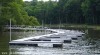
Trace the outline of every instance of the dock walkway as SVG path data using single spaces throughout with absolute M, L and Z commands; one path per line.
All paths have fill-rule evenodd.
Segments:
M 10 41 L 9 44 L 12 45 L 22 45 L 35 46 L 48 45 L 48 47 L 63 47 L 63 43 L 71 43 L 72 40 L 77 40 L 78 36 L 81 36 L 85 33 L 80 32 L 68 31 L 69 30 L 57 29 L 44 29 L 48 31 L 52 31 L 53 33 L 43 35 L 31 37 L 19 39 Z

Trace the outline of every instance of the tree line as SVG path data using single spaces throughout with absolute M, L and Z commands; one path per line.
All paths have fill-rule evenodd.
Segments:
M 13 25 L 33 25 L 31 26 L 39 25 L 39 22 L 36 20 L 38 19 L 33 16 L 28 16 L 28 14 L 25 10 L 24 8 L 24 4 L 23 0 L 0 0 L 0 29 L 1 31 L 4 25 L 9 25 L 10 21 L 11 18 L 12 24 Z
M 100 0 L 61 0 L 57 1 L 59 0 L 53 1 L 49 0 L 48 2 L 34 0 L 31 2 L 24 2 L 25 4 L 24 8 L 28 13 L 29 16 L 33 16 L 37 17 L 40 23 L 42 23 L 43 20 L 45 24 L 51 24 L 49 23 L 53 24 L 57 24 L 61 23 L 68 24 L 83 24 L 96 25 L 100 25 Z

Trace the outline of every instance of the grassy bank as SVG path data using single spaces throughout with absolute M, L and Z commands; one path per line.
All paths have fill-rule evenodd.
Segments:
M 100 30 L 100 26 L 94 25 L 90 25 L 78 24 L 68 24 L 63 26 L 67 27 L 80 28 L 90 28 L 98 30 Z
M 60 26 L 62 28 L 82 28 L 86 29 L 89 28 L 97 30 L 100 30 L 100 26 L 98 25 L 91 25 L 79 24 L 60 24 L 62 25 L 56 24 L 52 24 L 54 25 L 49 26 L 51 25 L 47 25 L 45 26 L 51 27 L 55 27 L 55 28 Z

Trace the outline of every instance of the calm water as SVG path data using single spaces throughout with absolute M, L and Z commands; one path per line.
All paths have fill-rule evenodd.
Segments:
M 80 38 L 78 39 L 80 40 L 74 41 L 70 44 L 64 44 L 64 47 L 62 48 L 54 48 L 40 47 L 25 46 L 9 46 L 8 41 L 9 43 L 9 32 L 6 32 L 0 33 L 0 55 L 100 55 L 100 30 L 95 30 L 90 29 L 86 30 L 83 30 L 87 33 L 84 37 Z M 38 35 L 42 35 L 46 33 L 42 32 L 38 32 L 34 31 L 35 32 L 29 31 L 31 32 L 12 32 L 12 38 L 13 40 L 21 38 L 34 36 Z

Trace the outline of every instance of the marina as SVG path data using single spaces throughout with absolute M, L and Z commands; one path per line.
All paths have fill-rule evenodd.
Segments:
M 79 30 L 74 30 L 74 29 L 69 30 L 69 29 L 51 29 L 55 31 L 58 31 L 58 32 L 51 32 L 51 31 L 46 31 L 46 34 L 45 31 L 37 31 L 35 30 L 35 31 L 32 31 L 30 30 L 30 31 L 27 31 L 25 32 L 25 31 L 21 31 L 19 32 L 19 31 L 14 31 L 12 30 L 12 32 L 11 32 L 11 41 L 10 42 L 12 42 L 12 41 L 15 42 L 15 39 L 16 41 L 19 41 L 19 45 L 18 44 L 14 45 L 14 43 L 12 45 L 9 45 L 10 43 L 9 43 L 9 37 L 8 37 L 10 32 L 4 32 L 4 34 L 2 35 L 2 37 L 5 37 L 3 39 L 2 38 L 0 39 L 1 40 L 1 43 L 2 45 L 0 45 L 0 49 L 2 53 L 3 51 L 6 51 L 9 52 L 10 54 L 14 54 L 13 52 L 17 52 L 17 53 L 15 53 L 15 55 L 18 54 L 18 55 L 99 55 L 100 52 L 100 46 L 99 45 L 100 45 L 100 41 L 98 40 L 99 38 L 96 37 L 96 36 L 99 36 L 99 34 L 98 31 L 94 31 L 92 30 L 93 31 L 89 30 L 88 34 L 86 34 L 86 33 Z M 82 36 L 77 36 L 77 40 L 72 40 L 72 38 L 66 38 L 67 36 L 71 36 L 72 35 L 72 36 L 76 36 L 76 35 L 73 35 L 77 33 L 85 33 L 85 34 L 82 34 Z M 29 42 L 33 41 L 34 45 L 32 45 L 30 44 L 28 45 L 28 44 L 23 44 L 20 42 L 21 40 L 23 41 L 24 39 L 26 43 L 27 43 L 27 40 Z M 93 42 L 90 42 L 92 37 L 91 38 L 87 38 L 87 36 L 92 36 L 97 38 L 97 40 L 94 40 L 92 39 Z M 57 45 L 57 43 L 54 43 L 54 41 L 57 42 L 59 41 L 59 43 L 58 44 L 63 43 L 60 46 Z M 67 39 L 66 42 L 64 41 L 65 38 Z M 37 42 L 38 44 L 35 44 L 34 42 Z M 53 45 L 53 44 L 56 44 L 56 46 Z M 50 30 L 50 29 L 47 29 L 47 30 Z M 60 32 L 62 30 L 63 32 Z M 40 36 L 43 36 L 43 37 L 40 37 Z M 60 32 L 59 34 L 58 32 Z M 64 34 L 63 32 L 65 32 Z M 72 31 L 73 33 L 71 33 Z M 95 34 L 96 36 L 94 36 Z M 62 43 L 61 41 L 63 41 Z M 74 33 L 74 32 L 76 32 Z M 47 35 L 49 35 L 47 36 Z M 44 38 L 46 38 L 44 39 Z M 5 40 L 7 40 L 5 41 Z M 53 41 L 51 42 L 51 41 Z M 45 42 L 43 43 L 43 42 Z M 57 46 L 59 46 L 57 47 Z M 70 33 L 70 34 L 69 34 Z M 77 34 L 78 35 L 78 34 Z M 81 35 L 81 34 L 80 35 Z M 37 37 L 37 38 L 36 37 Z M 40 37 L 40 38 L 39 37 Z M 29 39 L 28 38 L 29 38 Z M 23 40 L 22 39 L 23 39 Z M 28 39 L 28 40 L 27 39 Z M 70 39 L 71 39 L 71 40 Z M 69 42 L 68 42 L 69 41 Z M 53 42 L 53 43 L 52 43 Z M 65 42 L 65 43 L 64 42 Z M 20 43 L 21 43 L 21 44 Z M 1 55 L 2 55 L 2 54 Z
M 70 31 L 62 29 L 44 29 L 46 31 L 50 31 L 51 33 L 50 34 L 46 34 L 38 36 L 34 36 L 20 39 L 10 41 L 9 44 L 12 45 L 22 45 L 31 46 L 40 47 L 40 46 L 44 47 L 45 44 L 46 47 L 63 47 L 63 44 L 66 43 L 71 43 L 73 39 L 74 40 L 78 40 L 78 37 L 82 37 L 85 33 L 81 32 L 78 32 Z M 37 30 L 43 30 L 43 29 L 31 28 L 32 31 L 32 29 Z M 27 28 L 22 28 L 25 29 Z M 13 27 L 12 29 L 14 29 Z M 48 46 L 46 46 L 46 45 L 47 45 Z

